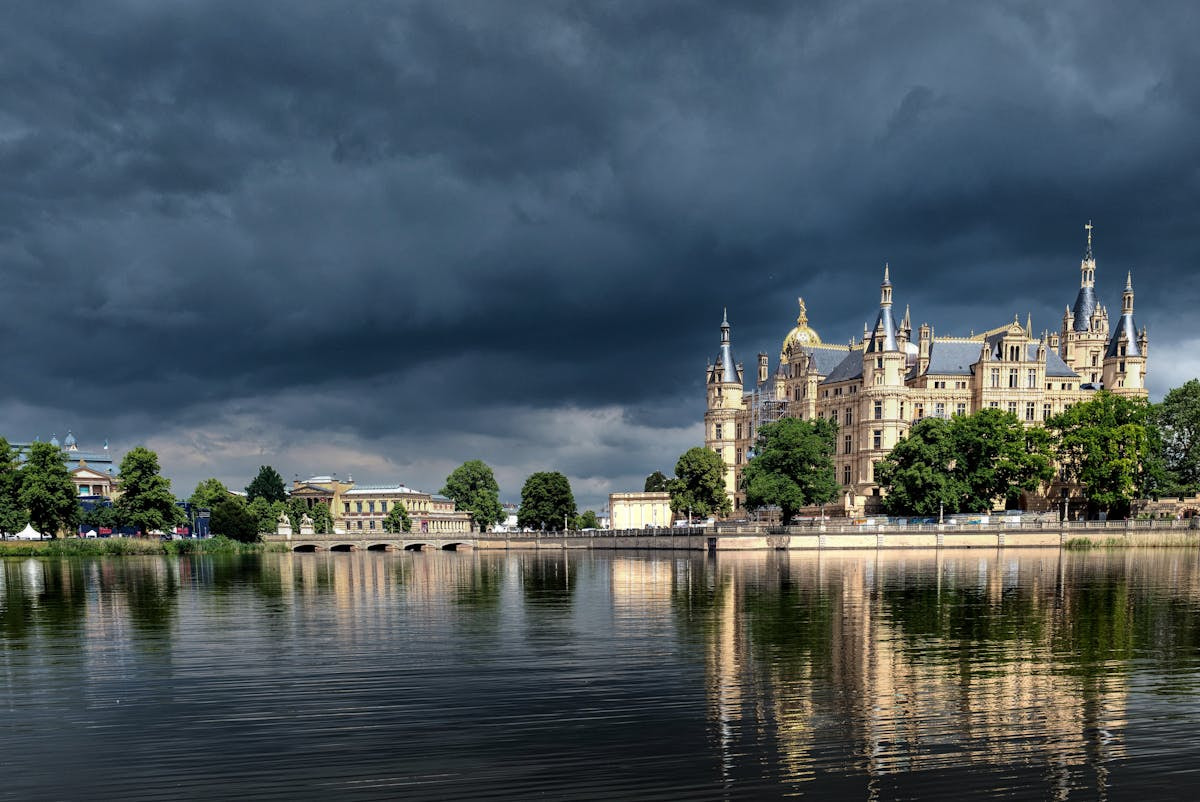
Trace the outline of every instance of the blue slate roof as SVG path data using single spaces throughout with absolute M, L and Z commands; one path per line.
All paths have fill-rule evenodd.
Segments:
M 1141 356 L 1136 327 L 1132 313 L 1127 313 L 1122 315 L 1112 332 L 1109 344 L 1104 357 L 1119 357 L 1119 340 L 1123 333 L 1127 339 L 1126 356 Z
M 1047 378 L 1079 378 L 1079 375 L 1068 366 L 1054 349 L 1047 348 L 1046 371 Z M 1036 344 L 1030 344 L 1030 359 L 1036 359 Z
M 849 349 L 845 346 L 807 346 L 802 349 L 809 357 L 810 368 L 815 368 L 817 374 L 821 376 L 828 376 L 847 356 Z
M 861 348 L 856 348 L 848 353 L 842 360 L 827 376 L 821 383 L 827 384 L 861 378 L 863 374 L 863 353 Z
M 931 345 L 929 365 L 926 374 L 971 376 L 973 373 L 972 367 L 979 359 L 983 343 L 978 341 L 940 341 L 935 339 Z
M 882 351 L 887 352 L 899 351 L 896 336 L 897 329 L 892 314 L 890 305 L 882 305 L 878 314 L 875 324 L 871 329 L 869 335 L 870 339 L 867 348 L 867 353 L 876 352 L 874 337 L 874 333 L 882 328 L 883 336 Z
M 1081 286 L 1073 310 L 1073 330 L 1077 332 L 1089 331 L 1089 319 L 1098 304 L 1093 287 Z

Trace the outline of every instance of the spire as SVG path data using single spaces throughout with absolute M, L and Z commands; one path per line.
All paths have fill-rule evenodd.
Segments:
M 1140 340 L 1137 333 L 1137 328 L 1134 318 L 1134 292 L 1132 286 L 1131 270 L 1128 272 L 1126 285 L 1122 295 L 1122 315 L 1113 329 L 1104 358 L 1114 357 L 1121 358 L 1127 356 L 1143 356 Z M 1122 340 L 1125 346 L 1122 352 Z
M 1125 291 L 1129 292 L 1133 292 L 1132 283 L 1131 271 L 1127 271 L 1127 280 L 1125 288 Z
M 905 314 L 903 320 L 901 327 L 906 330 L 911 329 L 910 316 L 910 308 L 908 304 L 906 304 Z
M 1122 296 L 1122 315 L 1132 315 L 1133 311 L 1134 297 L 1134 293 L 1132 283 L 1131 270 L 1127 275 L 1127 281 Z
M 892 285 L 889 276 L 889 266 L 885 262 L 884 276 L 881 285 L 881 306 L 885 306 L 890 307 L 892 303 Z
M 1084 332 L 1090 329 L 1090 319 L 1098 308 L 1098 302 L 1094 291 L 1095 275 L 1095 261 L 1093 247 L 1093 226 L 1090 220 L 1085 226 L 1087 234 L 1087 240 L 1084 258 L 1080 263 L 1081 277 L 1080 288 L 1073 309 L 1073 329 L 1077 332 Z
M 1031 313 L 1027 313 L 1027 320 L 1025 328 L 1026 334 L 1031 337 L 1033 336 L 1032 322 Z
M 900 350 L 897 341 L 897 328 L 892 313 L 892 286 L 889 273 L 889 266 L 885 262 L 884 276 L 881 286 L 880 309 L 873 329 L 865 332 L 864 339 L 871 338 L 865 351 L 869 353 L 878 351 L 887 352 Z
M 1092 239 L 1092 232 L 1094 227 L 1090 219 L 1084 227 L 1087 233 L 1087 240 L 1084 261 L 1094 261 Z
M 890 285 L 889 268 L 889 264 L 885 261 L 885 267 L 883 280 L 883 284 Z
M 720 381 L 724 383 L 739 383 L 738 373 L 732 350 L 730 328 L 726 309 L 723 313 L 723 321 L 721 327 L 720 349 L 717 361 L 720 371 Z

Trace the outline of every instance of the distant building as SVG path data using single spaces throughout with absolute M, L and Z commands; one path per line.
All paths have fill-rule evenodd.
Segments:
M 670 527 L 673 521 L 670 506 L 670 493 L 664 492 L 623 492 L 609 494 L 610 529 L 619 530 Z
M 431 534 L 458 534 L 472 531 L 472 522 L 469 513 L 456 510 L 453 501 L 439 494 L 431 494 L 409 488 L 402 484 L 370 485 L 356 485 L 351 478 L 341 482 L 333 476 L 317 476 L 294 482 L 291 497 L 305 500 L 310 509 L 317 504 L 326 505 L 330 511 L 335 533 L 384 532 L 383 521 L 397 503 L 402 504 L 412 520 L 414 533 Z
M 502 503 L 502 509 L 504 517 L 502 521 L 492 527 L 491 531 L 500 533 L 519 532 L 518 519 L 518 513 L 519 509 L 518 505 L 511 503 Z
M 109 450 L 107 440 L 99 451 L 84 451 L 80 449 L 76 438 L 69 429 L 66 437 L 61 443 L 55 435 L 51 435 L 50 444 L 61 450 L 64 463 L 67 467 L 72 481 L 81 499 L 113 498 L 118 491 L 117 467 Z M 18 451 L 18 463 L 25 463 L 32 443 L 11 443 L 12 447 Z
M 881 505 L 880 488 L 875 481 L 875 465 L 906 435 L 913 424 L 925 417 L 947 418 L 993 407 L 1011 413 L 1031 427 L 1104 389 L 1126 396 L 1144 397 L 1149 337 L 1135 325 L 1133 280 L 1129 273 L 1122 295 L 1121 318 L 1110 332 L 1108 312 L 1096 297 L 1091 223 L 1074 306 L 1067 306 L 1060 331 L 1035 333 L 1031 320 L 1010 322 L 967 337 L 937 337 L 927 322 L 914 332 L 908 308 L 898 323 L 893 313 L 892 283 L 885 265 L 874 326 L 864 326 L 862 339 L 843 345 L 826 344 L 810 326 L 803 298 L 797 323 L 783 339 L 778 366 L 772 376 L 768 354 L 758 354 L 757 370 L 747 391 L 743 366 L 734 359 L 728 316 L 721 324 L 720 349 L 706 376 L 705 445 L 718 452 L 725 464 L 725 486 L 736 516 L 746 500 L 740 486 L 742 468 L 751 459 L 759 427 L 784 417 L 833 420 L 838 427 L 834 474 L 842 487 L 842 505 L 847 516 L 873 512 Z

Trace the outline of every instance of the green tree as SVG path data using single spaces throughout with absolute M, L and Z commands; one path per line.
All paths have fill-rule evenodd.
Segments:
M 263 465 L 254 479 L 246 488 L 247 499 L 251 502 L 262 497 L 269 502 L 284 502 L 287 498 L 284 482 L 278 471 L 271 466 Z
M 576 524 L 576 529 L 600 529 L 600 524 L 596 514 L 593 510 L 585 510 L 578 518 Z
M 950 467 L 956 465 L 957 453 L 952 419 L 926 418 L 914 424 L 907 436 L 899 441 L 889 454 L 879 461 L 875 469 L 876 481 L 887 491 L 883 501 L 885 511 L 892 515 L 934 516 L 942 511 L 949 513 L 961 512 L 969 492 L 967 485 Z
M 230 493 L 223 483 L 215 478 L 208 478 L 199 482 L 188 500 L 191 505 L 196 508 L 212 510 L 220 502 L 230 497 Z
M 1154 491 L 1163 478 L 1158 472 L 1154 449 L 1156 442 L 1150 422 L 1150 408 L 1145 400 L 1115 395 L 1107 391 L 1100 391 L 1089 401 L 1077 404 L 1047 421 L 1046 425 L 1058 438 L 1058 458 L 1066 477 L 1083 485 L 1091 509 L 1106 511 L 1110 517 L 1127 514 L 1132 500 Z
M 286 512 L 286 506 L 283 501 L 271 501 L 261 497 L 248 501 L 247 509 L 256 522 L 257 532 L 262 533 L 276 533 L 280 514 Z
M 884 508 L 889 514 L 931 516 L 943 512 L 988 512 L 997 503 L 1008 505 L 1016 502 L 1023 491 L 1033 491 L 1054 476 L 1051 435 L 1041 427 L 1026 427 L 1011 413 L 989 408 L 966 416 L 957 416 L 951 420 L 925 419 L 914 425 L 910 431 L 875 468 L 876 481 L 885 489 Z
M 1180 493 L 1193 493 L 1200 489 L 1200 380 L 1192 379 L 1183 385 L 1169 391 L 1162 402 L 1154 410 L 1154 420 L 1161 443 L 1161 451 L 1165 469 L 1177 486 L 1175 490 Z
M 298 533 L 302 524 L 302 519 L 306 515 L 311 519 L 314 533 L 328 533 L 332 531 L 332 519 L 327 505 L 322 502 L 317 502 L 310 508 L 306 499 L 298 498 L 289 498 L 284 507 L 294 532 Z M 275 531 L 277 526 L 273 525 L 271 531 Z
M 518 512 L 518 527 L 560 531 L 577 512 L 575 501 L 567 477 L 559 472 L 537 472 L 528 477 L 521 491 L 521 500 Z
M 666 492 L 670 490 L 670 479 L 665 474 L 657 470 L 645 478 L 644 488 L 644 492 Z
M 22 469 L 21 486 L 18 496 L 20 503 L 28 513 L 29 521 L 37 531 L 56 538 L 60 530 L 66 531 L 75 529 L 81 513 L 76 491 L 62 458 L 62 453 L 58 447 L 44 442 L 35 442 L 30 447 L 26 463 Z
M 29 520 L 25 506 L 21 503 L 20 496 L 22 475 L 18 468 L 17 452 L 4 437 L 0 437 L 0 534 L 13 534 L 23 529 Z
M 82 511 L 81 518 L 81 523 L 97 530 L 101 528 L 110 528 L 115 530 L 121 526 L 120 518 L 113 504 L 100 501 L 95 503 L 91 510 Z
M 211 508 L 210 528 L 213 535 L 223 535 L 232 539 L 247 543 L 258 542 L 260 530 L 258 522 L 247 503 L 239 498 L 227 496 Z
M 780 506 L 782 520 L 785 524 L 804 506 L 828 503 L 837 499 L 839 488 L 835 475 L 833 459 L 837 429 L 833 422 L 822 418 L 810 421 L 793 418 L 784 418 L 776 422 L 761 425 L 756 439 L 755 455 L 743 469 L 742 488 L 746 494 L 746 505 L 750 510 L 772 505 Z
M 703 447 L 694 447 L 680 455 L 675 467 L 675 478 L 670 481 L 669 487 L 671 508 L 677 516 L 690 513 L 695 516 L 728 515 L 732 508 L 726 492 L 724 479 L 725 467 L 721 458 L 714 450 Z
M 314 532 L 321 534 L 333 533 L 333 524 L 329 506 L 325 503 L 317 501 L 309 511 L 309 515 L 313 522 Z
M 383 522 L 383 526 L 386 532 L 395 534 L 411 532 L 412 528 L 412 521 L 403 503 L 394 502 Z
M 456 510 L 469 512 L 476 527 L 482 532 L 505 518 L 499 499 L 499 488 L 491 468 L 480 460 L 471 460 L 462 464 L 449 475 L 440 493 L 454 501 Z
M 117 514 L 122 521 L 146 534 L 156 530 L 166 531 L 185 521 L 185 513 L 177 506 L 170 488 L 170 481 L 159 474 L 160 467 L 156 453 L 139 445 L 128 452 L 122 460 L 119 472 L 121 494 L 115 504 Z

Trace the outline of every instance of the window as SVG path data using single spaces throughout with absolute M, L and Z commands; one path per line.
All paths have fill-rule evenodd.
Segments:
M 876 373 L 874 379 L 875 379 L 874 383 L 877 385 L 883 385 L 884 375 L 881 373 Z
M 846 426 L 852 425 L 853 420 L 853 414 L 851 408 L 847 408 L 844 412 L 844 422 Z
M 851 481 L 851 469 L 849 465 L 845 465 L 843 469 L 843 484 L 849 485 Z
M 883 357 L 876 357 L 876 369 L 883 370 Z
M 797 387 L 794 391 L 794 396 L 796 401 L 801 401 L 801 388 Z
M 999 388 L 1000 384 L 1000 370 L 997 368 L 993 368 L 990 373 L 991 381 L 991 387 L 995 388 Z
M 735 438 L 741 441 L 742 437 L 742 433 L 743 427 L 741 423 L 736 424 L 735 433 L 736 431 Z
M 882 430 L 874 430 L 873 433 L 873 441 L 872 439 L 874 449 L 882 449 Z
M 357 501 L 359 502 L 355 502 L 356 508 L 356 512 L 361 514 L 363 510 L 363 506 L 361 501 Z
M 852 436 L 848 434 L 844 436 L 844 454 L 850 454 L 852 450 Z
M 1027 421 L 1035 421 L 1035 411 L 1036 407 L 1034 402 L 1026 402 L 1025 419 Z
M 375 511 L 375 502 L 373 501 L 369 501 L 368 504 L 368 512 L 373 514 Z
M 883 419 L 883 406 L 882 401 L 875 401 L 873 407 L 874 419 L 879 420 Z
M 1010 371 L 1008 387 L 1011 388 L 1018 388 L 1018 369 L 1011 369 Z
M 1017 413 L 1017 401 L 1008 401 L 1008 412 L 1015 416 Z
M 380 502 L 380 513 L 387 513 L 387 501 L 385 500 Z
M 357 520 L 357 527 L 355 527 L 359 530 L 363 530 L 363 521 L 359 520 L 358 522 Z
M 924 416 L 923 404 L 917 402 L 914 406 L 914 415 L 915 419 L 922 419 Z
M 946 418 L 946 407 L 945 402 L 935 402 L 935 417 L 942 418 Z
M 1125 370 L 1125 363 L 1123 360 L 1119 362 L 1119 372 L 1124 372 Z
M 992 401 L 989 403 L 989 407 L 994 409 L 999 407 L 999 402 L 997 401 Z
M 1043 420 L 1049 419 L 1052 414 L 1052 408 L 1051 404 L 1047 403 L 1043 405 Z
M 723 428 L 721 423 L 715 423 L 714 426 L 714 440 L 721 440 L 723 433 Z
M 344 513 L 348 514 L 350 511 L 350 503 L 348 502 L 344 502 Z
M 1096 368 L 1097 364 L 1097 355 L 1094 351 L 1091 355 L 1091 366 Z
M 1027 372 L 1027 389 L 1035 389 L 1037 386 L 1037 373 L 1036 369 L 1029 369 Z
M 376 527 L 376 521 L 372 520 L 368 522 L 369 524 L 368 528 L 373 531 Z
M 855 394 L 856 392 L 856 385 L 851 385 L 849 389 L 849 393 L 851 394 Z
M 966 402 L 958 402 L 956 409 L 956 415 L 962 416 L 966 414 Z

